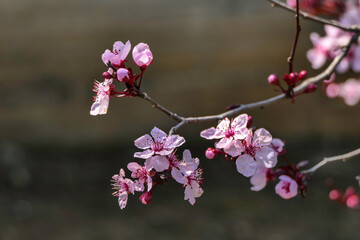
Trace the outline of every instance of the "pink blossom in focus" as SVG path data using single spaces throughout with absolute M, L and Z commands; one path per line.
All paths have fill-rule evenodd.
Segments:
M 119 68 L 117 71 L 117 79 L 122 82 L 129 82 L 130 78 L 130 71 L 128 69 L 124 68 Z
M 247 177 L 253 176 L 259 163 L 267 168 L 273 168 L 277 163 L 277 154 L 273 148 L 270 145 L 272 141 L 272 137 L 270 133 L 263 128 L 255 130 L 254 134 L 250 129 L 248 135 L 243 141 L 244 149 L 243 147 L 244 154 L 239 156 L 236 161 L 236 165 L 238 172 L 242 174 Z
M 144 135 L 135 140 L 135 146 L 146 151 L 141 152 L 135 152 L 134 157 L 138 158 L 147 159 L 154 155 L 154 154 L 164 156 L 171 154 L 175 148 L 181 146 L 185 142 L 184 138 L 178 135 L 173 135 L 169 136 L 164 132 L 156 127 L 154 127 L 151 132 L 151 137 L 148 133 Z
M 97 95 L 95 96 L 95 100 L 91 107 L 90 113 L 92 116 L 106 114 L 109 104 L 110 97 L 112 86 L 112 79 L 106 79 L 101 83 L 95 80 L 95 82 L 93 91 L 95 91 Z
M 278 178 L 281 180 L 276 186 L 275 189 L 277 194 L 281 196 L 281 197 L 285 199 L 289 199 L 296 196 L 298 193 L 298 185 L 295 180 L 286 175 L 282 175 Z
M 125 177 L 125 173 L 123 169 L 120 169 L 120 172 L 112 177 L 112 182 L 113 189 L 117 190 L 113 193 L 113 195 L 118 197 L 118 202 L 121 209 L 125 208 L 127 203 L 128 198 L 128 194 L 130 193 L 134 194 L 135 187 L 134 182 L 129 179 L 123 177 Z
M 139 164 L 135 162 L 132 162 L 127 165 L 128 169 L 132 172 L 131 177 L 134 178 L 138 178 L 134 182 L 135 191 L 144 191 L 144 185 L 146 182 L 147 186 L 147 191 L 150 191 L 152 187 L 152 181 L 151 174 L 149 171 L 148 172 L 144 166 L 140 166 Z
M 263 189 L 266 186 L 267 182 L 267 176 L 268 168 L 264 167 L 264 166 L 259 164 L 256 169 L 255 173 L 254 174 L 251 178 L 250 181 L 253 186 L 252 185 L 251 190 L 255 191 L 259 191 Z
M 190 204 L 195 205 L 195 198 L 200 197 L 203 193 L 203 191 L 199 184 L 202 182 L 202 169 L 198 168 L 199 162 L 199 158 L 192 158 L 191 154 L 189 150 L 185 150 L 183 153 L 183 160 L 179 162 L 179 168 L 172 168 L 171 174 L 174 179 L 178 182 L 184 185 L 185 189 L 185 195 L 184 200 L 189 200 Z
M 248 132 L 247 126 L 248 116 L 247 114 L 242 114 L 237 117 L 231 122 L 228 118 L 226 118 L 220 121 L 216 128 L 213 127 L 202 131 L 200 134 L 200 136 L 206 139 L 220 139 L 220 141 L 215 144 L 216 148 L 223 149 L 228 154 L 234 157 L 239 155 L 242 153 L 243 149 L 241 141 L 247 136 Z
M 102 59 L 106 66 L 108 63 L 109 62 L 116 67 L 120 67 L 125 60 L 127 56 L 131 49 L 131 45 L 130 41 L 127 41 L 126 44 L 124 44 L 120 41 L 118 41 L 114 43 L 113 47 L 113 51 L 111 51 L 107 49 L 102 55 Z
M 147 67 L 151 64 L 153 60 L 153 56 L 148 45 L 144 43 L 139 43 L 139 44 L 135 46 L 132 52 L 134 63 L 135 61 L 135 64 L 142 68 L 146 68 Z

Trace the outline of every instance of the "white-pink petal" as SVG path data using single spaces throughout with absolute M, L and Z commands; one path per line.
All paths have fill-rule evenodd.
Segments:
M 258 146 L 262 146 L 271 144 L 272 140 L 272 136 L 266 129 L 262 128 L 258 129 L 254 132 L 253 140 L 252 141 L 254 145 Z
M 154 127 L 151 131 L 150 135 L 154 138 L 155 142 L 160 143 L 164 143 L 165 139 L 166 141 L 167 135 L 167 134 L 158 128 L 156 127 Z
M 259 191 L 261 190 L 266 186 L 267 182 L 267 173 L 268 169 L 262 165 L 258 164 L 258 165 L 254 174 L 251 178 L 250 181 L 253 186 L 252 185 L 251 190 L 255 191 Z
M 146 149 L 151 148 L 154 143 L 154 142 L 150 135 L 146 134 L 145 134 L 134 141 L 135 146 L 141 149 Z
M 237 171 L 242 174 L 246 177 L 250 177 L 253 176 L 257 167 L 257 164 L 253 157 L 248 154 L 244 154 L 244 155 L 239 156 L 236 161 L 236 163 Z
M 147 150 L 146 150 L 142 152 L 136 152 L 134 155 L 135 159 L 136 158 L 146 159 L 150 157 L 154 154 L 154 151 L 149 149 Z
M 270 147 L 265 146 L 260 149 L 260 150 L 256 152 L 255 157 L 256 160 L 261 164 L 268 168 L 273 168 L 277 163 L 277 157 L 278 155 L 276 151 Z
M 145 163 L 146 169 L 146 170 L 150 171 L 153 167 L 157 172 L 162 172 L 168 169 L 169 167 L 169 162 L 167 158 L 163 156 L 156 155 L 156 156 L 148 158 Z

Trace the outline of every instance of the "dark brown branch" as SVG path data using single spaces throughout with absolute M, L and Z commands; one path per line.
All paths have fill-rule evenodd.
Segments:
M 296 32 L 295 37 L 291 51 L 289 58 L 287 60 L 289 64 L 289 75 L 292 71 L 293 73 L 293 65 L 294 57 L 296 50 L 297 45 L 299 36 L 301 29 L 300 23 L 299 10 L 299 0 L 296 0 L 296 16 L 295 14 L 296 20 Z

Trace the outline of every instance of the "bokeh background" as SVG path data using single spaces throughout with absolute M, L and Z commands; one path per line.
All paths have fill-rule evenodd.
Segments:
M 358 187 L 353 177 L 360 174 L 360 159 L 330 164 L 317 172 L 310 183 L 306 199 L 299 197 L 286 201 L 275 194 L 273 182 L 259 193 L 250 191 L 250 181 L 237 173 L 234 165 L 219 157 L 212 160 L 205 159 L 203 151 L 213 143 L 199 138 L 199 131 L 216 124 L 215 122 L 184 126 L 179 133 L 188 140 L 183 148 L 190 148 L 195 156 L 199 156 L 204 170 L 204 195 L 192 206 L 183 200 L 183 190 L 179 184 L 171 183 L 156 189 L 150 206 L 141 205 L 136 196 L 130 196 L 127 208 L 121 211 L 117 205 L 117 199 L 111 196 L 110 178 L 122 167 L 126 167 L 136 149 L 132 141 L 151 130 L 154 125 L 167 131 L 176 123 L 140 99 L 112 99 L 107 115 L 95 117 L 89 115 L 93 95 L 92 88 L 94 78 L 100 79 L 105 68 L 100 55 L 117 40 L 149 43 L 155 60 L 144 76 L 142 89 L 168 108 L 183 116 L 198 116 L 223 112 L 226 106 L 237 103 L 247 103 L 273 96 L 277 92 L 265 82 L 270 73 L 282 74 L 287 71 L 286 59 L 289 53 L 295 30 L 294 16 L 277 8 L 271 8 L 267 1 L 226 0 L 184 0 L 180 1 L 160 0 L 1 0 L 0 5 L 0 111 L 0 240 L 65 239 L 69 240 L 122 239 L 330 239 L 360 239 L 360 212 L 337 204 L 328 200 L 329 181 L 342 190 L 351 185 Z M 311 166 L 325 157 L 347 152 L 360 146 L 359 106 L 348 107 L 340 100 L 329 100 L 321 90 L 307 96 L 297 98 L 295 105 L 286 100 L 261 109 L 248 111 L 254 118 L 254 125 L 266 128 L 276 137 L 286 140 L 288 158 L 295 162 L 309 159 Z M 315 74 L 304 56 L 310 47 L 309 33 L 313 31 L 323 32 L 322 25 L 302 20 L 302 30 L 295 62 L 295 70 L 309 69 L 309 75 Z M 354 74 L 337 78 L 341 81 Z

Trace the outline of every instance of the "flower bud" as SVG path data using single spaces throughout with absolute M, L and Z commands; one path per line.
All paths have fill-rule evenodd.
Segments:
M 278 85 L 279 83 L 279 79 L 277 75 L 275 74 L 271 74 L 270 76 L 269 74 L 268 81 L 269 83 L 273 85 Z
M 133 58 L 134 61 L 136 65 L 143 69 L 144 69 L 149 66 L 152 62 L 153 60 L 153 56 L 148 45 L 144 43 L 139 43 L 139 44 L 135 46 L 132 52 Z
M 112 77 L 112 75 L 108 72 L 103 72 L 103 74 L 102 75 L 104 79 L 111 79 Z
M 303 80 L 306 79 L 307 75 L 307 71 L 303 70 L 299 73 L 299 80 Z
M 119 68 L 117 71 L 117 79 L 122 82 L 126 82 L 125 83 L 129 81 L 130 79 L 130 71 L 129 73 L 128 69 L 124 68 Z
M 340 190 L 333 189 L 335 190 L 331 190 L 329 194 L 329 198 L 332 200 L 336 200 L 340 198 L 341 196 L 340 192 L 338 191 Z
M 250 128 L 251 125 L 253 121 L 253 117 L 249 115 L 248 116 L 247 126 L 245 127 Z
M 310 93 L 316 91 L 317 87 L 317 85 L 313 83 L 310 84 L 305 88 L 304 93 Z
M 216 156 L 215 149 L 213 148 L 208 148 L 205 153 L 206 158 L 208 159 L 212 159 Z
M 143 205 L 144 203 L 145 205 L 150 203 L 152 199 L 152 192 L 150 191 L 151 192 L 146 192 L 142 194 L 139 198 L 139 199 Z
M 353 194 L 354 195 L 349 196 L 346 201 L 346 203 L 347 207 L 352 208 L 357 208 L 359 204 L 359 197 L 357 195 Z
M 288 77 L 289 81 L 287 82 L 291 85 L 295 85 L 298 81 L 298 74 L 296 73 L 290 73 Z

